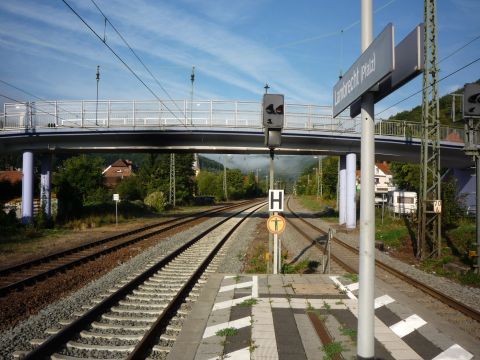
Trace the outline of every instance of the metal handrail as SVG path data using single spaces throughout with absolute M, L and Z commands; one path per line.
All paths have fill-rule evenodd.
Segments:
M 135 129 L 175 127 L 201 128 L 210 127 L 236 129 L 262 129 L 261 102 L 230 100 L 200 100 L 196 101 L 182 100 L 148 101 L 100 100 L 74 100 L 72 101 L 45 101 L 4 104 L 4 113 L 0 114 L 0 133 L 25 129 L 58 128 L 85 128 L 89 129 L 128 128 Z M 311 132 L 326 132 L 356 134 L 361 133 L 361 123 L 359 118 L 352 118 L 343 114 L 336 118 L 332 117 L 331 106 L 292 103 L 285 106 L 285 130 L 299 130 Z M 395 120 L 387 120 L 377 119 L 375 126 L 375 134 L 381 136 L 391 136 L 409 139 L 417 139 L 421 137 L 421 123 Z M 465 137 L 464 129 L 441 126 L 441 140 L 462 143 Z

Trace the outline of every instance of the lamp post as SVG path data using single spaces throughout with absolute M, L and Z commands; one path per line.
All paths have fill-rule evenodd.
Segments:
M 98 92 L 99 86 L 100 74 L 99 70 L 100 66 L 98 65 L 97 64 L 96 79 L 96 114 L 95 123 L 97 127 L 98 125 Z
M 193 103 L 194 89 L 195 71 L 195 66 L 192 66 L 191 81 L 191 96 L 190 115 L 190 125 L 194 124 L 193 123 Z

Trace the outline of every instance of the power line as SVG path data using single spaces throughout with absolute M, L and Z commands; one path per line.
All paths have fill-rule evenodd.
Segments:
M 111 46 L 107 44 L 107 43 L 88 23 L 81 15 L 76 12 L 66 0 L 61 0 L 85 25 L 115 56 L 134 76 L 137 80 L 141 82 L 146 89 L 161 103 L 162 103 L 169 112 L 186 128 L 186 124 L 183 124 L 179 118 L 175 114 L 156 94 L 137 74 L 115 51 Z
M 28 95 L 36 99 L 43 101 L 48 102 L 48 100 L 44 99 L 33 94 L 27 91 L 1 79 L 0 78 L 0 82 L 15 89 Z M 62 110 L 76 117 L 77 118 L 79 118 L 79 115 L 72 112 L 59 106 L 57 107 Z
M 360 20 L 356 20 L 343 28 L 330 32 L 311 37 L 282 44 L 273 47 L 272 49 L 276 49 L 288 47 L 297 45 L 321 39 L 330 37 L 341 34 L 345 31 L 349 30 L 360 23 Z M 397 0 L 391 0 L 377 9 L 373 12 L 376 13 L 382 10 Z
M 142 65 L 145 69 L 155 81 L 158 85 L 177 108 L 184 116 L 186 119 L 186 114 L 178 106 L 167 91 L 142 60 L 137 54 L 127 41 L 117 29 L 110 20 L 100 8 L 94 0 L 90 0 L 105 19 L 105 23 L 108 22 L 117 34 L 132 53 Z M 103 42 L 105 42 L 105 34 Z

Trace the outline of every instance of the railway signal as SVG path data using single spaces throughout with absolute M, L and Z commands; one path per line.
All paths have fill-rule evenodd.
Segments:
M 283 128 L 284 124 L 284 95 L 280 94 L 264 94 L 263 101 L 263 123 L 265 134 L 265 145 L 271 149 L 273 149 L 281 145 L 281 132 Z

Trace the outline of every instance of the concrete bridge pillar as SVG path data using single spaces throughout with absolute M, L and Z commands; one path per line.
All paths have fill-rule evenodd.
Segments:
M 46 216 L 49 220 L 51 217 L 51 174 L 52 158 L 50 154 L 42 155 L 41 162 L 40 197 L 40 202 L 42 209 L 45 213 Z
M 23 152 L 23 156 L 22 171 L 23 175 L 22 182 L 22 222 L 25 224 L 33 222 L 33 190 L 34 184 L 33 163 L 33 159 L 34 159 L 32 151 L 27 150 Z
M 341 225 L 346 223 L 346 215 L 347 197 L 346 190 L 347 186 L 346 177 L 346 156 L 342 155 L 339 160 L 339 195 L 338 193 L 339 199 L 339 224 Z
M 356 228 L 356 153 L 351 153 L 346 155 L 346 226 L 348 229 L 352 229 Z
M 475 169 L 469 169 L 453 169 L 453 175 L 456 179 L 457 191 L 459 194 L 463 196 L 467 209 L 476 210 L 476 182 Z

